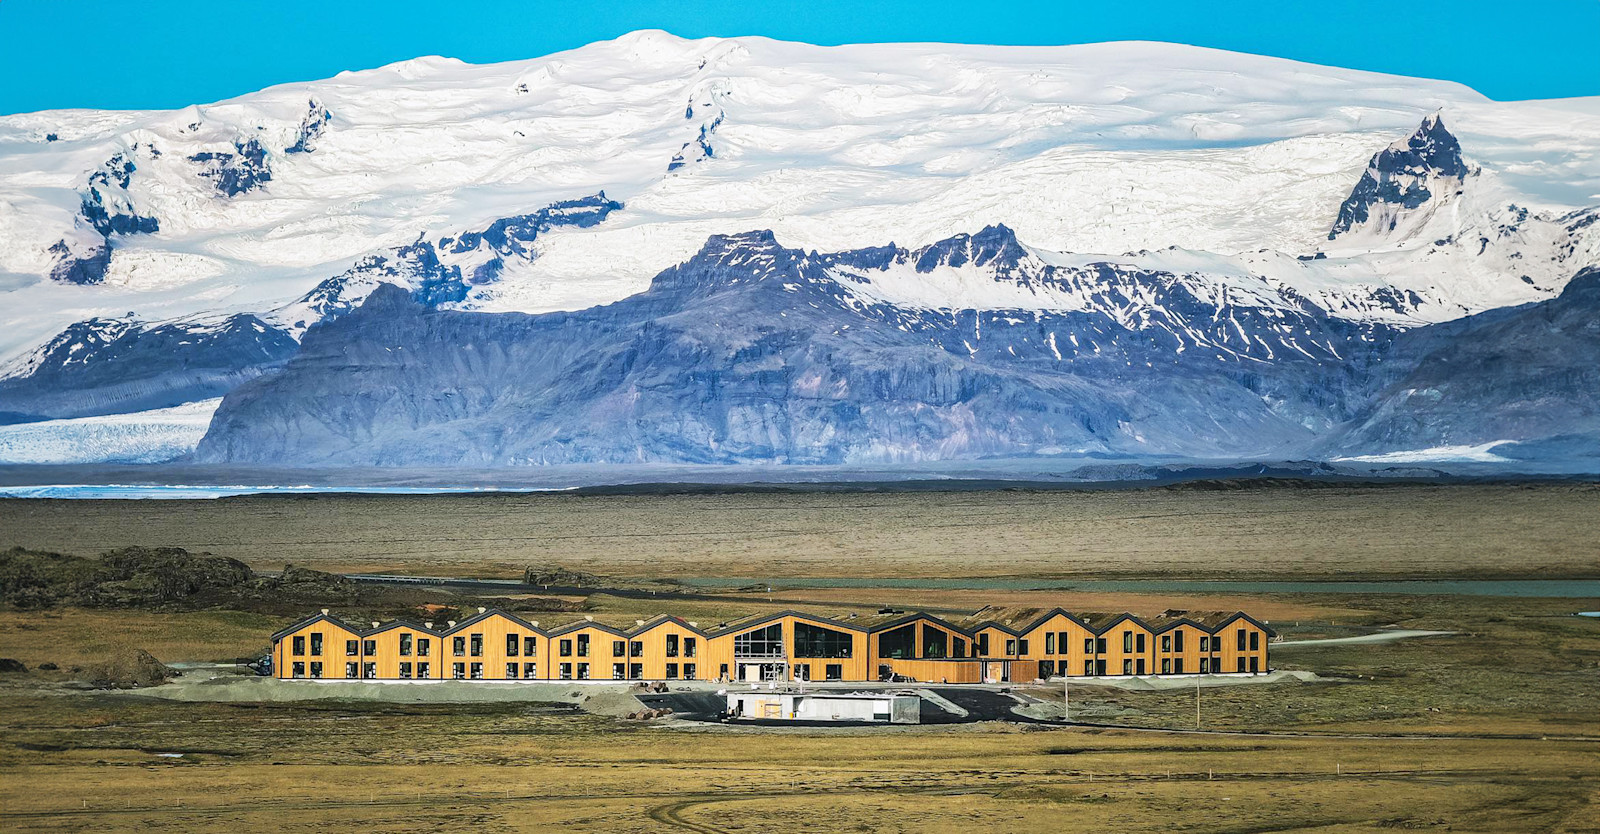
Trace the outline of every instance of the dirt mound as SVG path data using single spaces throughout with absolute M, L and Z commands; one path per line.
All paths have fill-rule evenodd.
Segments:
M 20 608 L 36 608 L 62 604 L 74 604 L 95 607 L 129 607 L 168 604 L 235 590 L 254 579 L 252 570 L 239 560 L 171 547 L 150 548 L 130 547 L 106 552 L 96 559 L 14 548 L 0 553 L 0 599 Z
M 607 587 L 609 581 L 604 577 L 585 572 L 572 570 L 557 566 L 529 566 L 524 573 L 524 583 L 528 585 L 585 588 Z
M 143 649 L 126 649 L 115 653 L 105 661 L 94 665 L 85 670 L 86 681 L 97 688 L 110 689 L 125 689 L 154 686 L 165 682 L 176 674 Z
M 26 673 L 28 671 L 26 665 L 19 661 L 11 658 L 0 658 L 0 674 Z

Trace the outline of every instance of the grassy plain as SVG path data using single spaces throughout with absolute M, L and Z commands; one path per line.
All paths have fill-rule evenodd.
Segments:
M 1488 487 L 1216 491 L 923 494 L 245 499 L 215 502 L 0 502 L 0 543 L 88 554 L 125 544 L 176 545 L 238 557 L 257 565 L 513 575 L 532 562 L 645 579 L 678 575 L 883 577 L 882 587 L 812 588 L 669 602 L 595 593 L 586 602 L 596 619 L 623 623 L 667 609 L 707 621 L 791 606 L 825 612 L 886 604 L 968 610 L 987 604 L 1061 604 L 1081 610 L 1250 609 L 1292 639 L 1353 634 L 1388 625 L 1458 633 L 1390 644 L 1276 647 L 1272 663 L 1344 681 L 1207 689 L 1200 695 L 1203 733 L 1195 733 L 1194 691 L 1139 692 L 1073 685 L 1073 718 L 1100 726 L 1060 728 L 998 723 L 937 727 L 762 731 L 625 721 L 544 704 L 190 703 L 72 690 L 69 668 L 130 645 L 167 660 L 227 660 L 259 650 L 282 618 L 234 611 L 0 610 L 0 657 L 61 664 L 63 672 L 0 676 L 0 831 L 601 831 L 616 832 L 963 831 L 1600 831 L 1600 622 L 1570 616 L 1600 600 L 1337 594 L 1087 593 L 893 588 L 894 578 L 940 576 L 1263 578 L 1600 576 L 1592 525 L 1600 493 L 1583 487 Z M 1054 686 L 1025 692 L 1058 704 Z
M 1125 491 L 1001 491 L 924 493 L 763 493 L 595 496 L 553 493 L 422 496 L 257 496 L 204 501 L 101 501 L 0 499 L 0 543 L 85 554 L 133 544 L 178 546 L 241 559 L 261 569 L 292 562 L 325 570 L 514 575 L 533 562 L 630 577 L 1038 577 L 1317 578 L 1483 576 L 1600 578 L 1600 554 L 1592 524 L 1600 515 L 1600 485 L 1388 486 L 1209 490 L 1177 488 Z

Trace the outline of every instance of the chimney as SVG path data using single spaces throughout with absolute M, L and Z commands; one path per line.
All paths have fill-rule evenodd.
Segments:
M 646 621 L 642 619 L 638 619 L 634 622 L 636 622 L 636 626 L 642 626 L 644 625 Z
M 479 606 L 477 610 L 481 614 L 486 613 L 487 609 L 484 607 Z
M 433 629 L 433 625 L 434 625 L 432 621 L 428 621 L 424 623 L 426 629 Z
M 585 615 L 584 619 L 589 622 L 593 622 L 593 618 L 594 619 L 592 615 Z
M 372 621 L 371 624 L 371 628 L 375 628 L 379 627 L 380 623 L 379 621 Z
M 456 625 L 456 621 L 452 620 L 451 621 L 447 621 L 448 628 L 449 627 L 453 627 Z
M 531 619 L 530 624 L 535 627 L 539 627 L 539 621 L 537 620 L 532 620 Z
M 321 610 L 321 614 L 325 616 L 330 614 L 330 609 L 324 608 L 322 609 Z
M 687 621 L 689 626 L 694 628 L 698 628 L 698 624 L 697 621 Z

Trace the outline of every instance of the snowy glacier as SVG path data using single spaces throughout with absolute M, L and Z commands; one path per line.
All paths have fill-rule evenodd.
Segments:
M 170 461 L 192 452 L 204 435 L 221 397 L 168 408 L 125 414 L 54 420 L 0 426 L 0 464 L 156 463 Z

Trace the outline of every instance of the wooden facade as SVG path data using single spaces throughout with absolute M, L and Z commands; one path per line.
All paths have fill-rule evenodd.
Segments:
M 1078 615 L 1058 609 L 986 609 L 956 622 L 923 613 L 890 612 L 838 618 L 788 611 L 706 628 L 695 622 L 662 615 L 624 629 L 586 619 L 548 627 L 507 612 L 486 609 L 465 620 L 440 624 L 400 621 L 362 626 L 338 620 L 325 611 L 272 635 L 273 674 L 284 679 L 554 681 L 796 680 L 861 682 L 896 679 L 938 683 L 1008 682 L 1065 676 L 1075 677 L 1266 673 L 1271 627 L 1243 613 L 1166 612 L 1148 621 L 1132 615 Z

